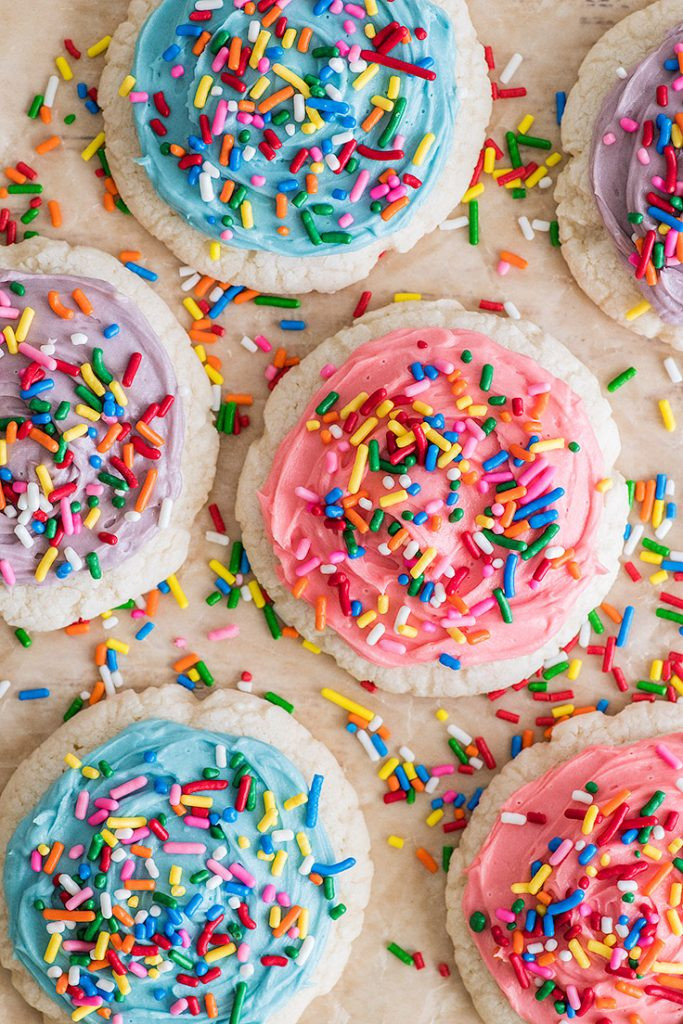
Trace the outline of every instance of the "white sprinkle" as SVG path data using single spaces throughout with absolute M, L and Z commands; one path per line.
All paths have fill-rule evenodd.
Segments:
M 253 975 L 255 970 L 253 964 L 246 963 L 241 965 L 239 969 L 240 977 L 245 980 L 250 979 Z M 301 952 L 303 948 L 303 943 L 297 958 L 297 963 L 301 963 Z
M 250 21 L 248 28 L 248 38 L 249 42 L 254 43 L 258 37 L 261 27 L 259 21 L 254 19 L 255 20 Z
M 519 53 L 514 53 L 499 76 L 499 82 L 504 85 L 510 82 L 510 81 L 523 62 L 523 56 Z
M 435 792 L 439 785 L 441 780 L 439 776 L 432 776 L 425 785 L 425 792 L 430 794 Z
M 635 550 L 644 532 L 644 524 L 638 524 L 633 526 L 628 538 L 624 544 L 623 551 L 624 555 L 631 555 Z
M 377 623 L 370 632 L 366 638 L 366 641 L 369 646 L 374 646 L 378 643 L 385 631 L 385 626 L 381 623 Z
M 192 275 L 186 278 L 181 285 L 181 290 L 185 292 L 190 291 L 198 284 L 201 279 L 201 275 L 193 272 Z M 222 296 L 222 289 L 220 293 Z
M 548 232 L 550 229 L 550 222 L 546 220 L 540 219 L 534 219 L 531 221 L 531 225 L 534 231 L 539 231 Z
M 0 699 L 2 699 L 8 691 L 11 685 L 9 680 L 5 679 L 5 680 L 0 681 Z
M 504 305 L 504 310 L 509 317 L 514 320 L 517 320 L 521 319 L 521 315 L 515 304 L 510 301 L 506 301 L 503 305 Z
M 296 962 L 300 966 L 306 963 L 312 952 L 315 941 L 315 937 L 311 935 L 307 935 L 300 947 Z
M 472 538 L 477 546 L 486 554 L 492 554 L 494 550 L 493 546 L 489 540 L 485 537 L 481 531 L 476 531 L 472 533 Z
M 674 358 L 672 357 L 667 357 L 663 362 L 664 367 L 672 383 L 679 383 L 683 380 L 683 376 Z
M 214 531 L 205 531 L 205 539 L 209 542 L 218 544 L 224 546 L 229 546 L 229 539 L 228 535 Z
M 221 744 L 217 744 L 215 750 L 215 755 L 216 767 L 220 769 L 226 768 L 227 764 L 227 751 L 225 745 Z
M 52 108 L 55 98 L 59 82 L 58 76 L 54 75 L 50 75 L 44 93 L 43 105 L 48 108 Z
M 415 756 L 414 752 L 410 748 L 406 746 L 399 747 L 399 754 L 402 759 L 412 764 L 415 760 Z
M 258 346 L 246 335 L 242 337 L 240 344 L 244 347 L 244 348 L 253 353 L 258 352 Z
M 88 337 L 85 333 L 78 332 L 71 335 L 70 339 L 72 343 L 77 346 L 86 344 L 88 341 Z
M 572 793 L 572 798 L 574 801 L 583 803 L 589 805 L 593 804 L 593 796 L 589 793 L 582 790 L 574 790 Z
M 172 514 L 174 502 L 170 497 L 165 497 L 162 502 L 159 515 L 158 525 L 160 529 L 164 529 L 169 526 Z
M 315 861 L 313 855 L 309 855 L 304 858 L 298 870 L 298 873 L 303 876 L 306 876 L 310 874 L 313 865 Z
M 383 720 L 380 716 L 376 715 L 370 720 L 367 726 L 368 731 L 372 733 L 377 731 L 383 724 Z
M 133 509 L 128 511 L 129 512 L 124 513 L 124 519 L 126 522 L 137 523 L 141 518 L 141 513 L 137 512 Z
M 527 822 L 527 818 L 525 814 L 510 812 L 501 812 L 501 822 L 504 824 L 508 824 L 518 826 L 524 826 Z
M 618 66 L 615 71 L 616 76 L 622 80 L 626 78 L 628 74 L 627 70 L 622 66 Z
M 617 883 L 617 887 L 620 891 L 625 892 L 636 892 L 638 889 L 638 883 L 634 880 L 619 880 Z
M 102 625 L 105 630 L 110 630 L 114 628 L 118 625 L 118 618 L 112 615 L 102 620 Z
M 535 235 L 533 228 L 529 220 L 525 215 L 518 218 L 518 223 L 525 239 L 530 241 L 534 239 Z
M 465 746 L 469 745 L 473 740 L 472 736 L 456 725 L 452 724 L 447 726 L 447 732 L 460 743 Z
M 152 858 L 147 858 L 144 863 L 145 863 L 145 867 L 151 879 L 155 879 L 159 878 L 160 873 L 158 868 L 155 862 Z
M 105 891 L 100 894 L 100 911 L 104 919 L 110 919 L 112 916 L 112 904 L 111 895 Z
M 448 231 L 460 229 L 468 225 L 469 223 L 469 219 L 466 215 L 448 220 L 442 221 L 439 226 L 439 229 L 443 231 Z
M 552 178 L 547 175 L 541 179 L 538 184 L 539 188 L 544 190 L 549 188 L 552 186 L 553 182 Z
M 201 199 L 205 202 L 212 202 L 215 198 L 215 193 L 212 178 L 208 173 L 202 171 L 199 175 L 199 189 Z
M 581 648 L 586 649 L 590 641 L 591 631 L 592 627 L 590 621 L 586 618 L 580 629 L 578 643 Z
M 654 531 L 656 539 L 660 540 L 664 539 L 669 532 L 673 525 L 673 520 L 668 518 L 663 520 L 659 527 Z

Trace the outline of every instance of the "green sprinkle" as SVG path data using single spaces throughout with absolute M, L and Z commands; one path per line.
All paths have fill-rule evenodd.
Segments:
M 167 908 L 176 909 L 178 905 L 178 901 L 170 895 L 160 891 L 155 891 L 153 895 L 153 902 L 157 903 Z M 187 965 L 183 964 L 183 966 L 192 966 L 192 961 Z
M 203 660 L 199 660 L 193 666 L 206 686 L 209 687 L 213 685 L 215 681 L 214 678 Z
M 112 778 L 114 774 L 114 770 L 111 766 L 107 761 L 103 759 L 98 762 L 98 768 L 102 775 L 107 779 Z
M 516 141 L 518 145 L 520 144 L 532 148 L 547 150 L 552 148 L 552 141 L 541 137 L 536 137 L 523 134 L 518 134 L 516 137 Z
M 567 446 L 572 453 L 576 453 L 580 451 L 580 445 L 574 441 L 570 441 Z
M 92 578 L 98 580 L 102 578 L 102 571 L 100 565 L 98 556 L 96 552 L 92 551 L 85 555 L 85 560 Z
M 81 710 L 84 705 L 84 700 L 80 697 L 76 697 L 71 704 L 63 716 L 63 721 L 66 722 L 75 716 Z
M 535 994 L 536 1001 L 542 1001 L 548 997 L 555 989 L 555 981 L 551 979 L 548 979 L 538 988 Z
M 516 169 L 521 167 L 523 162 L 519 153 L 518 143 L 516 134 L 509 130 L 505 135 L 505 139 L 512 167 Z
M 486 928 L 487 922 L 486 915 L 480 911 L 476 911 L 469 917 L 469 923 L 471 930 L 477 933 L 481 933 Z
M 627 219 L 629 223 L 637 224 L 641 224 L 644 219 L 644 215 L 641 213 L 636 211 L 628 212 Z
M 238 588 L 233 588 L 230 592 L 228 596 L 227 607 L 232 610 L 238 606 L 240 599 L 240 592 Z
M 451 846 L 442 846 L 442 870 L 447 873 L 449 869 L 452 856 L 454 852 L 455 848 Z
M 480 378 L 479 387 L 481 391 L 487 392 L 489 391 L 493 380 L 494 368 L 491 364 L 485 363 L 482 367 Z
M 271 634 L 274 639 L 278 639 L 282 637 L 282 632 L 272 605 L 267 603 L 263 608 L 263 612 Z
M 461 354 L 461 361 L 465 363 L 465 364 L 469 364 L 472 360 L 473 356 L 471 350 L 465 349 Z
M 246 996 L 247 990 L 247 982 L 239 981 L 235 988 L 235 996 L 231 1011 L 229 1024 L 239 1024 L 242 1015 L 242 1011 Z
M 337 920 L 346 913 L 347 908 L 344 903 L 340 903 L 329 909 L 329 915 L 332 920 Z
M 649 693 L 657 694 L 661 696 L 665 696 L 667 691 L 667 685 L 645 680 L 640 680 L 636 685 L 639 690 Z
M 585 784 L 585 790 L 592 794 L 596 794 L 599 788 L 597 783 L 593 781 L 590 781 Z
M 469 244 L 475 246 L 479 244 L 479 205 L 477 200 L 470 200 L 468 204 L 469 228 Z
M 271 306 L 282 308 L 300 308 L 301 303 L 300 299 L 262 294 L 255 297 L 253 304 Z
M 414 962 L 412 956 L 394 942 L 392 942 L 387 945 L 387 950 L 393 955 L 407 965 L 413 965 Z
M 683 614 L 664 608 L 657 608 L 655 613 L 658 618 L 673 622 L 679 625 L 683 625 Z
M 561 244 L 559 234 L 559 224 L 557 220 L 554 220 L 550 222 L 549 236 L 551 245 L 554 247 L 559 247 Z
M 449 737 L 448 744 L 458 760 L 463 764 L 468 764 L 469 758 L 463 747 L 455 737 Z
M 326 415 L 339 399 L 339 395 L 336 391 L 331 391 L 318 405 L 315 410 L 317 415 Z M 378 441 L 374 441 L 376 446 Z
M 509 624 L 513 622 L 513 617 L 509 603 L 502 589 L 500 588 L 494 588 L 493 594 L 497 601 L 503 622 Z
M 646 817 L 652 815 L 662 804 L 666 798 L 666 792 L 657 789 L 652 795 L 648 801 L 642 808 L 640 814 Z
M 24 213 L 20 218 L 21 223 L 25 224 L 29 224 L 39 215 L 40 211 L 40 207 L 34 207 L 36 208 L 31 208 Z
M 548 681 L 565 672 L 569 669 L 569 661 L 563 661 L 543 671 L 543 676 L 546 681 Z
M 102 383 L 106 386 L 110 384 L 114 379 L 113 375 L 107 370 L 104 361 L 104 354 L 102 348 L 96 347 L 92 353 L 92 365 L 95 373 Z
M 27 114 L 29 118 L 33 119 L 37 118 L 44 101 L 44 95 L 36 94 L 28 110 Z
M 625 370 L 613 378 L 607 385 L 607 389 L 609 393 L 613 393 L 624 385 L 628 381 L 632 379 L 636 375 L 637 371 L 635 367 L 630 367 Z
M 58 421 L 66 419 L 70 411 L 71 403 L 67 401 L 62 401 L 58 406 L 54 414 L 54 419 Z
M 220 591 L 214 591 L 205 598 L 205 603 L 211 607 L 212 607 L 220 602 L 223 595 L 222 595 Z
M 404 115 L 407 103 L 406 97 L 399 97 L 395 102 L 394 108 L 388 121 L 377 142 L 378 147 L 384 149 L 393 138 L 400 123 Z
M 43 186 L 37 183 L 29 182 L 22 184 L 10 184 L 7 188 L 8 194 L 39 194 L 43 192 Z
M 369 527 L 372 532 L 378 532 L 382 525 L 385 515 L 384 509 L 376 509 L 373 513 L 370 522 Z
M 279 706 L 288 713 L 292 714 L 294 710 L 294 705 L 279 695 L 271 691 L 269 691 L 263 694 L 264 699 L 275 705 Z
M 528 546 L 526 550 L 522 552 L 521 556 L 524 561 L 528 561 L 546 547 L 557 534 L 560 530 L 560 524 L 553 523 L 548 525 L 540 536 Z
M 211 872 L 207 869 L 202 869 L 190 875 L 190 882 L 195 885 L 200 885 L 207 881 L 211 876 Z
M 501 534 L 499 535 L 488 529 L 482 529 L 482 535 L 492 543 L 507 549 L 521 552 L 525 552 L 528 547 L 526 542 L 512 538 L 508 538 Z
M 597 635 L 602 635 L 605 630 L 604 626 L 599 617 L 596 610 L 594 609 L 588 613 L 588 620 L 590 621 L 592 628 Z
M 194 965 L 194 960 L 176 948 L 174 948 L 167 951 L 166 953 L 167 957 L 178 965 L 187 969 L 193 969 Z
M 353 240 L 353 235 L 348 232 L 336 230 L 337 231 L 332 231 L 322 232 L 320 236 L 323 243 L 330 244 L 350 244 Z
M 642 546 L 647 549 L 661 555 L 667 559 L 671 552 L 669 547 L 660 544 L 644 536 L 641 541 Z
M 334 899 L 336 890 L 335 891 L 334 877 L 330 875 L 324 877 L 323 882 L 323 893 L 326 899 L 330 901 Z
M 29 648 L 32 644 L 32 639 L 26 630 L 22 628 L 15 629 L 15 635 L 16 637 L 24 648 Z

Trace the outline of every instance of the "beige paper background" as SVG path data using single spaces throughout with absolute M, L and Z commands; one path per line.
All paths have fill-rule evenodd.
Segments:
M 414 849 L 422 844 L 440 858 L 441 835 L 424 825 L 429 799 L 420 795 L 413 808 L 381 804 L 382 786 L 360 745 L 343 730 L 344 714 L 318 697 L 324 684 L 368 702 L 386 721 L 398 746 L 407 743 L 426 765 L 448 759 L 445 728 L 433 717 L 440 701 L 368 696 L 327 657 L 310 655 L 292 640 L 271 641 L 261 614 L 251 607 L 209 609 L 202 600 L 212 587 L 206 561 L 218 552 L 202 535 L 211 525 L 206 511 L 198 518 L 189 560 L 179 576 L 192 604 L 182 613 L 164 598 L 155 630 L 142 645 L 132 640 L 135 625 L 123 615 L 114 635 L 134 645 L 122 664 L 126 687 L 172 681 L 173 637 L 182 636 L 202 654 L 220 686 L 233 686 L 243 668 L 253 672 L 255 693 L 273 689 L 295 702 L 298 718 L 333 750 L 361 795 L 372 835 L 376 874 L 364 935 L 356 944 L 344 978 L 333 994 L 312 1004 L 303 1023 L 445 1024 L 449 1021 L 474 1024 L 479 1020 L 458 980 L 439 978 L 436 963 L 450 960 L 443 905 L 444 874 L 429 875 L 414 857 Z M 657 398 L 669 397 L 680 422 L 683 404 L 661 366 L 668 349 L 621 330 L 582 296 L 546 234 L 526 243 L 515 220 L 520 215 L 552 219 L 552 194 L 537 190 L 517 204 L 489 181 L 480 202 L 482 244 L 472 249 L 462 231 L 434 232 L 406 256 L 387 255 L 368 280 L 373 309 L 390 301 L 395 291 L 418 291 L 426 298 L 452 296 L 473 307 L 481 297 L 513 300 L 524 315 L 539 322 L 588 363 L 603 384 L 629 365 L 637 366 L 639 376 L 611 399 L 625 446 L 619 465 L 626 476 L 642 477 L 662 471 L 675 476 L 681 464 L 678 434 L 666 434 L 658 418 Z M 64 147 L 41 158 L 32 149 L 51 130 L 24 117 L 34 93 L 43 90 L 66 35 L 83 50 L 113 29 L 126 8 L 122 0 L 102 4 L 87 0 L 34 0 L 29 4 L 0 0 L 3 34 L 0 68 L 0 157 L 4 166 L 22 159 L 38 167 L 46 198 L 59 198 L 63 212 L 61 235 L 71 242 L 95 244 L 116 255 L 121 248 L 139 249 L 160 278 L 154 288 L 180 313 L 177 262 L 130 218 L 104 212 L 93 166 L 80 160 L 80 151 L 100 128 L 100 119 L 85 112 L 75 95 L 75 80 L 96 84 L 102 59 L 71 61 L 76 77 L 73 83 L 60 83 L 53 127 L 63 135 Z M 494 104 L 493 134 L 498 140 L 528 112 L 537 116 L 532 132 L 559 140 L 554 118 L 554 91 L 570 89 L 586 49 L 615 21 L 643 3 L 530 0 L 476 0 L 469 5 L 481 39 L 494 47 L 499 71 L 516 49 L 526 57 L 511 85 L 526 84 L 528 97 Z M 91 653 L 105 634 L 97 622 L 87 636 L 35 635 L 32 649 L 24 652 L 8 629 L 0 624 L 0 676 L 14 682 L 1 707 L 0 781 L 56 727 L 73 697 L 96 680 Z M 349 321 L 361 289 L 358 285 L 331 297 L 305 296 L 299 315 L 310 325 L 304 333 L 281 333 L 276 309 L 233 306 L 220 318 L 227 335 L 213 348 L 223 359 L 227 389 L 253 392 L 252 425 L 240 438 L 224 438 L 213 497 L 222 510 L 231 537 L 237 535 L 232 510 L 236 478 L 249 441 L 257 436 L 265 396 L 264 355 L 251 355 L 238 345 L 242 334 L 262 333 L 299 356 Z M 635 587 L 624 575 L 609 598 L 613 604 L 637 603 L 635 637 L 619 661 L 631 681 L 646 677 L 649 661 L 676 646 L 677 630 L 654 619 L 654 590 L 646 580 Z M 511 734 L 529 726 L 548 708 L 521 692 L 497 703 L 522 715 L 519 727 L 500 722 L 486 697 L 442 702 L 456 723 L 487 738 L 500 764 L 508 755 Z M 611 679 L 601 675 L 597 658 L 587 658 L 576 692 L 577 704 L 607 697 L 615 710 L 621 699 Z M 0 1019 L 8 1024 L 37 1024 L 39 1018 L 10 990 L 5 973 L 0 976 Z M 529 269 L 501 278 L 494 272 L 500 248 L 510 248 L 529 259 Z M 427 966 L 423 972 L 412 971 L 384 951 L 392 939 L 409 950 L 422 950 Z M 207 630 L 229 622 L 240 624 L 239 639 L 213 644 L 206 639 Z M 18 703 L 16 689 L 42 685 L 51 687 L 51 699 L 37 703 Z M 390 832 L 406 838 L 401 852 L 386 845 Z M 673 547 L 683 548 L 683 531 L 676 527 L 668 537 Z M 486 780 L 484 774 L 463 784 L 466 793 Z M 77 122 L 67 129 L 60 119 L 74 110 Z

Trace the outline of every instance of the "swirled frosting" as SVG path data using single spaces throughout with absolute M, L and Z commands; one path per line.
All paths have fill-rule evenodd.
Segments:
M 437 182 L 450 148 L 459 99 L 455 86 L 456 40 L 448 17 L 437 4 L 381 0 L 365 5 L 339 0 L 306 0 L 290 8 L 288 4 L 226 2 L 199 14 L 189 0 L 163 0 L 145 22 L 138 37 L 132 71 L 136 83 L 130 93 L 143 166 L 156 192 L 188 223 L 214 240 L 223 240 L 234 247 L 293 256 L 313 256 L 360 249 L 418 216 Z
M 158 1024 L 194 1015 L 193 999 L 206 1014 L 206 996 L 214 996 L 217 1023 L 258 1024 L 282 1007 L 311 980 L 330 933 L 335 906 L 334 886 L 313 883 L 334 872 L 333 853 L 323 825 L 310 815 L 309 785 L 295 766 L 276 748 L 255 739 L 193 729 L 161 719 L 136 722 L 83 758 L 92 778 L 77 767 L 68 770 L 51 786 L 14 833 L 7 850 L 4 877 L 10 936 L 16 956 L 37 982 L 66 1011 L 86 1005 L 111 1008 L 115 1024 Z M 44 956 L 60 915 L 67 919 L 46 963 Z M 75 912 L 86 916 L 78 922 L 67 920 Z M 232 1017 L 235 1000 L 241 1001 L 242 1010 Z M 68 971 L 70 988 L 59 992 Z M 111 936 L 98 947 L 102 932 Z M 284 933 L 278 926 L 290 918 Z
M 558 631 L 581 590 L 603 569 L 594 539 L 604 500 L 595 487 L 604 472 L 603 459 L 580 395 L 525 356 L 505 349 L 485 335 L 465 330 L 431 328 L 398 330 L 359 346 L 308 403 L 298 423 L 282 440 L 259 498 L 267 534 L 272 543 L 280 579 L 294 594 L 315 607 L 320 630 L 330 627 L 358 653 L 377 665 L 390 666 L 438 660 L 451 669 L 530 654 Z
M 591 183 L 596 202 L 608 233 L 625 260 L 645 298 L 665 323 L 683 323 L 683 244 L 681 212 L 683 208 L 683 183 L 678 170 L 681 136 L 678 94 L 683 86 L 677 47 L 683 45 L 683 26 L 677 25 L 668 32 L 661 45 L 634 68 L 610 90 L 596 120 L 590 158 Z
M 682 809 L 683 734 L 677 733 L 623 747 L 593 746 L 518 790 L 502 807 L 500 816 L 469 869 L 462 907 L 483 960 L 515 1011 L 530 1024 L 580 1018 L 587 1022 L 679 1024 L 682 1009 L 683 935 L 680 919 L 681 845 L 679 815 Z
M 30 274 L 0 270 L 0 355 L 0 445 L 0 569 L 5 585 L 24 584 L 47 585 L 78 570 L 95 576 L 114 568 L 141 548 L 157 530 L 163 502 L 176 499 L 182 484 L 179 466 L 184 434 L 184 417 L 173 367 L 153 328 L 132 301 L 101 280 L 71 276 Z M 145 503 L 140 499 L 146 484 L 152 488 Z

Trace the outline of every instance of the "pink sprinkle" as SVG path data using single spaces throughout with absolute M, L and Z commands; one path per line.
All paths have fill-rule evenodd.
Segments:
M 495 915 L 498 919 L 507 923 L 515 922 L 515 914 L 511 911 L 507 910 L 503 908 L 497 908 L 495 911 Z
M 275 895 L 276 891 L 275 887 L 271 882 L 264 887 L 262 894 L 262 898 L 263 902 L 267 903 L 271 903 L 275 899 Z
M 253 339 L 254 343 L 263 351 L 267 353 L 272 351 L 272 346 L 270 342 L 262 335 L 255 335 Z
M 103 797 L 95 798 L 94 804 L 96 807 L 111 811 L 119 809 L 119 803 L 118 801 Z
M 221 239 L 228 241 L 233 237 L 233 231 L 227 228 L 220 232 Z
M 132 91 L 128 94 L 129 96 L 129 101 L 132 103 L 136 103 L 147 102 L 149 96 L 147 92 L 141 91 Z
M 179 78 L 183 77 L 184 73 L 184 67 L 181 65 L 175 65 L 171 70 L 171 76 L 175 78 Z
M 216 875 L 227 881 L 231 881 L 233 877 L 232 873 L 219 862 L 209 857 L 206 862 L 206 867 Z
M 87 942 L 79 940 L 73 940 L 67 939 L 63 944 L 64 951 L 69 952 L 88 952 L 94 948 L 95 943 Z
M 242 942 L 238 947 L 236 954 L 238 962 L 243 963 L 247 962 L 249 958 L 251 950 L 249 944 Z
M 219 641 L 225 639 L 232 639 L 239 635 L 239 626 L 235 624 L 230 624 L 223 627 L 212 630 L 208 632 L 207 636 L 210 641 Z
M 400 655 L 405 654 L 407 649 L 405 645 L 388 637 L 384 636 L 380 639 L 378 646 L 383 649 Z
M 351 225 L 354 221 L 353 215 L 347 212 L 338 218 L 338 224 L 341 228 L 345 228 Z
M 188 932 L 184 928 L 178 929 L 178 933 L 181 938 L 183 948 L 188 948 L 191 946 L 192 942 L 191 938 Z
M 38 850 L 33 850 L 31 854 L 30 860 L 30 864 L 31 868 L 34 872 L 39 873 L 42 871 L 42 857 Z
M 135 861 L 131 859 L 127 859 L 123 865 L 120 872 L 120 877 L 122 881 L 126 881 L 130 879 L 135 872 Z
M 222 132 L 227 118 L 228 110 L 228 102 L 224 99 L 220 99 L 217 104 L 216 110 L 211 127 L 211 131 L 213 135 L 220 135 Z
M 69 850 L 67 855 L 69 859 L 74 860 L 80 859 L 84 852 L 85 848 L 82 843 L 74 846 Z
M 3 305 L 0 309 L 0 316 L 7 319 L 18 319 L 20 310 L 11 306 L 7 306 Z
M 171 786 L 169 797 L 169 801 L 172 806 L 179 806 L 182 795 L 182 790 L 179 784 L 176 783 Z
M 506 276 L 509 272 L 511 268 L 511 264 L 507 261 L 500 259 L 497 265 L 497 273 L 501 276 Z
M 253 888 L 256 884 L 256 879 L 242 866 L 239 863 L 235 862 L 229 865 L 229 870 L 237 879 L 250 888 Z
M 554 852 L 550 855 L 548 862 L 551 866 L 555 866 L 561 863 L 569 854 L 573 848 L 573 842 L 568 839 L 564 839 Z
M 444 764 L 442 765 L 434 766 L 431 771 L 431 775 L 437 777 L 453 774 L 455 771 L 454 765 Z M 445 801 L 445 794 L 443 798 Z
M 529 386 L 528 390 L 528 394 L 534 396 L 547 393 L 551 390 L 550 384 L 547 382 L 541 382 Z
M 165 853 L 180 855 L 203 855 L 206 851 L 206 847 L 203 843 L 187 842 L 178 842 L 171 841 L 163 843 L 163 849 Z
M 258 60 L 257 67 L 258 71 L 263 74 L 267 72 L 270 67 L 270 61 L 267 57 L 263 57 Z
M 134 961 L 128 961 L 127 966 L 129 971 L 133 974 L 140 978 L 144 978 L 147 977 L 148 972 L 144 965 L 138 962 Z
M 291 904 L 290 896 L 285 892 L 279 892 L 276 898 L 279 905 L 284 908 L 288 908 Z
M 226 64 L 229 55 L 229 51 L 228 47 L 222 46 L 217 53 L 212 62 L 211 67 L 213 72 L 220 72 Z M 227 101 L 223 100 L 219 101 L 224 103 Z
M 171 1005 L 170 1010 L 170 1014 L 174 1016 L 180 1015 L 182 1013 L 188 1008 L 188 1002 L 186 998 L 181 998 Z
M 659 757 L 670 767 L 676 770 L 683 768 L 683 762 L 663 743 L 659 743 L 655 745 L 655 750 Z
M 12 566 L 10 564 L 6 559 L 0 559 L 0 574 L 8 586 L 13 586 L 16 581 L 16 576 Z
M 637 158 L 639 162 L 643 165 L 649 165 L 650 161 L 650 156 L 647 149 L 643 147 L 640 147 L 637 152 Z
M 622 117 L 619 121 L 619 125 L 624 131 L 628 133 L 632 133 L 638 130 L 639 126 L 639 122 L 631 118 L 627 117 Z
M 344 30 L 347 34 L 351 35 L 355 33 L 357 27 L 354 21 L 350 19 L 346 19 L 343 23 Z
M 671 84 L 672 89 L 676 92 L 683 90 L 683 76 L 678 76 Z
M 108 812 L 106 810 L 102 810 L 95 813 L 88 818 L 88 824 L 95 827 L 104 822 L 109 816 Z
M 543 967 L 533 962 L 524 962 L 524 968 L 530 972 L 546 979 L 550 979 L 553 977 L 553 973 L 551 969 L 547 967 Z
M 203 829 L 210 829 L 210 824 L 207 818 L 203 818 L 192 815 L 184 815 L 183 821 L 186 826 Z
M 75 818 L 78 820 L 84 820 L 86 815 L 90 797 L 87 790 L 83 790 L 79 792 L 76 802 L 75 811 Z
M 609 146 L 613 145 L 616 141 L 616 136 L 612 133 L 606 133 L 602 139 L 604 145 Z
M 367 170 L 363 169 L 359 173 L 349 194 L 349 200 L 353 203 L 357 202 L 361 197 L 371 176 Z
M 314 556 L 295 569 L 295 574 L 300 577 L 307 575 L 311 571 L 319 567 L 321 563 L 320 557 Z
M 336 367 L 332 364 L 327 363 L 323 366 L 320 371 L 320 375 L 323 380 L 329 379 L 336 371 Z
M 57 361 L 52 357 L 48 356 L 39 349 L 25 342 L 21 342 L 18 346 L 18 351 L 23 355 L 44 366 L 51 371 L 57 370 Z
M 251 183 L 256 187 L 262 187 L 266 182 L 266 178 L 262 175 L 254 174 L 251 178 Z
M 64 907 L 69 911 L 73 910 L 92 897 L 93 891 L 91 887 L 86 887 L 67 900 Z
M 145 787 L 148 781 L 146 776 L 138 776 L 121 785 L 110 790 L 110 796 L 117 800 L 129 795 Z

